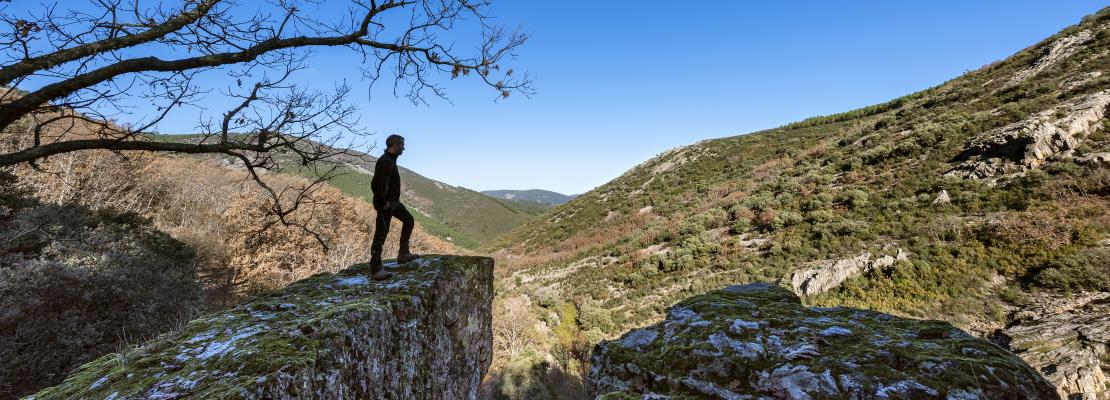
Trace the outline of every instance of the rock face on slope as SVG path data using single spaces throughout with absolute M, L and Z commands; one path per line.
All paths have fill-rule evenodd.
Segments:
M 1105 90 L 1085 96 L 1075 98 L 1050 109 L 1034 114 L 1028 118 L 978 135 L 967 142 L 964 150 L 956 159 L 959 163 L 945 175 L 993 181 L 1008 175 L 1016 175 L 1037 167 L 1053 157 L 1069 155 L 1085 137 L 1103 126 L 1097 122 L 1103 119 L 1110 101 L 1110 91 Z
M 1049 381 L 1056 385 L 1062 398 L 1075 399 L 1103 399 L 1108 397 L 1107 385 L 1110 381 L 1104 373 L 1104 364 L 1108 356 L 1107 347 L 1110 343 L 1110 293 L 1098 292 L 1070 296 L 1044 295 L 1014 314 L 1014 322 L 1008 327 L 996 333 L 994 339 L 1006 345 L 1033 367 L 1042 372 Z
M 992 343 L 971 336 L 944 322 L 900 318 L 877 312 L 844 308 L 805 308 L 791 291 L 771 284 L 754 284 L 731 287 L 688 299 L 671 308 L 664 322 L 630 332 L 617 340 L 601 342 L 594 351 L 590 376 L 596 393 L 602 398 L 637 398 L 650 393 L 652 398 L 789 399 L 907 398 L 912 399 L 1058 399 L 1055 388 L 1019 358 Z
M 874 270 L 892 267 L 896 262 L 909 259 L 900 248 L 895 256 L 888 255 L 872 260 L 872 253 L 865 253 L 856 257 L 837 260 L 828 260 L 811 263 L 811 267 L 790 274 L 790 283 L 794 292 L 799 295 L 813 295 L 825 292 L 838 286 L 846 280 L 854 276 Z
M 1034 62 L 1025 69 L 1020 71 L 1012 77 L 1010 83 L 1011 85 L 1019 83 L 1032 77 L 1044 70 L 1073 55 L 1095 36 L 1091 30 L 1084 30 L 1073 35 L 1060 38 L 1045 46 L 1040 51 L 1040 53 Z
M 182 331 L 164 336 L 123 354 L 105 356 L 78 369 L 60 385 L 35 394 L 34 399 L 98 399 L 253 398 L 264 399 L 327 398 L 457 399 L 476 398 L 478 386 L 491 361 L 491 316 L 493 260 L 480 257 L 431 256 L 420 261 L 390 268 L 398 275 L 381 283 L 368 279 L 368 269 L 358 265 L 336 274 L 317 275 L 276 292 L 258 296 L 237 307 L 190 322 Z

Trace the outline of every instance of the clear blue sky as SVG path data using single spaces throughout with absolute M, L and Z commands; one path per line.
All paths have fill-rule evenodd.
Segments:
M 569 194 L 583 192 L 611 180 L 637 164 L 665 150 L 704 139 L 737 135 L 784 124 L 811 116 L 846 111 L 931 87 L 1031 45 L 1107 5 L 1096 1 L 925 1 L 784 2 L 716 1 L 602 1 L 581 3 L 499 0 L 493 7 L 502 24 L 521 27 L 533 37 L 520 54 L 518 66 L 536 75 L 538 94 L 531 99 L 513 98 L 508 102 L 492 103 L 488 92 L 453 91 L 451 104 L 437 102 L 425 108 L 377 97 L 367 108 L 370 126 L 382 132 L 400 132 L 409 139 L 401 164 L 434 179 L 479 190 L 544 188 Z
M 327 87 L 342 79 L 354 85 L 366 129 L 380 133 L 371 140 L 381 142 L 389 132 L 407 136 L 407 149 L 399 164 L 436 180 L 477 190 L 542 188 L 569 194 L 583 192 L 609 181 L 635 165 L 667 149 L 704 139 L 742 134 L 814 116 L 850 110 L 928 88 L 1029 46 L 1107 5 L 1097 1 L 856 1 L 848 2 L 658 1 L 555 2 L 520 0 L 495 0 L 491 13 L 499 24 L 520 28 L 532 36 L 512 66 L 535 75 L 537 94 L 532 98 L 514 97 L 497 103 L 491 90 L 457 80 L 448 84 L 451 103 L 433 99 L 428 106 L 415 106 L 404 98 L 393 98 L 388 83 L 367 96 L 367 83 L 360 79 L 358 60 L 339 49 L 317 51 L 310 70 L 299 75 L 300 82 Z M 188 133 L 197 119 L 177 115 L 159 126 L 161 132 Z

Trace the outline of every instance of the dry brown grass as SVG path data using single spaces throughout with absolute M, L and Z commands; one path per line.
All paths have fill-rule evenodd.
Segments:
M 217 307 L 233 304 L 246 294 L 279 287 L 319 272 L 332 272 L 369 258 L 369 241 L 375 216 L 373 209 L 363 201 L 349 197 L 330 187 L 318 187 L 311 192 L 308 203 L 290 216 L 290 220 L 303 224 L 322 236 L 331 249 L 325 253 L 313 236 L 299 228 L 276 224 L 265 232 L 258 233 L 256 228 L 275 218 L 265 212 L 268 197 L 243 172 L 224 168 L 199 159 L 144 153 L 127 153 L 127 160 L 104 150 L 54 156 L 40 163 L 46 174 L 27 167 L 15 168 L 21 183 L 43 201 L 59 204 L 79 204 L 91 208 L 135 213 L 150 219 L 154 226 L 197 250 L 197 273 L 206 289 L 206 299 L 210 306 Z M 454 246 L 424 233 L 418 226 L 412 237 L 413 251 L 432 253 L 458 252 Z M 300 178 L 272 174 L 265 176 L 266 183 L 277 189 L 308 186 L 309 181 Z M 400 224 L 394 224 L 386 250 L 386 256 L 395 253 Z
M 762 181 L 778 175 L 782 170 L 793 166 L 795 162 L 792 158 L 785 157 L 776 158 L 770 159 L 753 168 L 751 174 L 752 176 L 751 181 Z
M 1087 226 L 1099 231 L 1110 229 L 1110 213 L 1106 213 L 1110 207 L 1110 203 L 1105 198 L 1094 196 L 1076 196 L 1051 208 L 1041 208 L 1025 211 L 996 213 L 988 228 L 993 236 L 1006 241 L 1019 244 L 1042 247 L 1049 251 L 1054 251 L 1062 247 L 1072 245 L 1082 238 L 1077 236 L 1080 230 Z

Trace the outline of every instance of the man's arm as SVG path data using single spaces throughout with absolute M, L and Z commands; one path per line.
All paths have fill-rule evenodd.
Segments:
M 392 179 L 392 168 L 395 164 L 384 158 L 379 158 L 378 162 L 376 163 L 374 175 L 371 184 L 371 188 L 375 198 L 380 199 L 388 206 L 388 200 L 386 200 L 385 196 Z

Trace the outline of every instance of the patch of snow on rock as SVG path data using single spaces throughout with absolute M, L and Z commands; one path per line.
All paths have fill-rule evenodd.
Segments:
M 224 341 L 213 342 L 208 344 L 203 352 L 197 356 L 200 359 L 204 360 L 214 356 L 226 354 L 230 350 L 233 348 L 236 341 L 247 338 L 261 332 L 261 327 L 253 326 L 231 337 Z
M 357 286 L 366 285 L 368 282 L 367 278 L 363 276 L 352 276 L 354 277 L 349 277 L 338 280 L 337 284 L 344 286 Z

